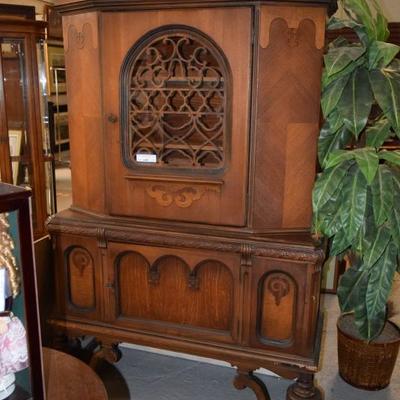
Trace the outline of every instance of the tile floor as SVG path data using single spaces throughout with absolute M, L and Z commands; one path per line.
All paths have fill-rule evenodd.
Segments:
M 192 361 L 122 347 L 123 356 L 121 360 L 113 366 L 104 364 L 98 372 L 105 384 L 110 396 L 110 400 L 240 400 L 255 400 L 255 395 L 248 389 L 239 392 L 232 386 L 232 380 L 235 374 L 234 369 L 206 364 L 202 362 Z M 323 306 L 326 315 L 321 358 L 321 370 L 316 377 L 317 383 L 325 395 L 325 400 L 400 400 L 400 359 L 397 365 L 390 386 L 382 391 L 374 392 L 369 392 L 353 388 L 347 384 L 338 376 L 337 369 L 336 338 L 336 321 L 338 314 L 337 300 L 335 295 L 323 295 Z M 291 381 L 264 375 L 259 375 L 267 385 L 271 396 L 271 400 L 285 400 L 286 390 Z

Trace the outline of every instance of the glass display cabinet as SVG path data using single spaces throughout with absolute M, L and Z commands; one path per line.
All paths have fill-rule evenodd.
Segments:
M 31 190 L 3 183 L 0 183 L 0 399 L 17 400 L 26 400 L 31 399 L 40 400 L 44 399 L 41 344 L 37 300 L 36 279 L 33 255 L 33 240 L 31 227 L 30 204 Z
M 47 83 L 44 50 L 45 22 L 16 17 L 8 16 L 0 18 L 0 172 L 1 182 L 30 187 L 33 193 L 32 206 L 33 229 L 35 238 L 45 235 L 45 220 L 54 210 L 53 172 L 48 129 L 48 122 L 46 106 Z

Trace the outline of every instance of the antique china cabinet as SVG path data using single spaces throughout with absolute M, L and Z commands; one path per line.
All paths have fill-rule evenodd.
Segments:
M 73 336 L 94 335 L 102 345 L 102 354 L 110 359 L 118 359 L 118 342 L 130 342 L 227 360 L 239 370 L 233 384 L 239 389 L 250 387 L 261 400 L 270 399 L 266 387 L 252 372 L 262 366 L 286 376 L 299 377 L 288 390 L 287 399 L 321 399 L 321 395 L 312 382 L 317 369 L 321 332 L 321 317 L 319 311 L 320 269 L 324 254 L 310 240 L 311 194 L 316 168 L 316 143 L 319 125 L 320 84 L 326 15 L 336 7 L 331 0 L 254 1 L 108 0 L 58 0 L 57 5 L 63 19 L 69 103 L 73 197 L 73 206 L 52 218 L 48 226 L 54 240 L 56 297 L 54 314 L 48 321 L 55 331 Z
M 21 186 L 30 187 L 33 193 L 32 203 L 33 228 L 35 239 L 46 235 L 45 221 L 49 215 L 53 213 L 54 205 L 53 173 L 46 114 L 46 78 L 44 52 L 44 44 L 46 23 L 42 21 L 35 21 L 34 7 L 0 5 L 0 181 Z

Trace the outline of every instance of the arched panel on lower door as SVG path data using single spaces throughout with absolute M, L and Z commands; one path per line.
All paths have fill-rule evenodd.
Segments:
M 259 284 L 259 301 L 257 333 L 261 341 L 265 344 L 279 344 L 283 346 L 291 345 L 294 339 L 295 333 L 296 310 L 297 302 L 297 286 L 294 280 L 286 273 L 276 271 L 272 271 L 264 275 Z

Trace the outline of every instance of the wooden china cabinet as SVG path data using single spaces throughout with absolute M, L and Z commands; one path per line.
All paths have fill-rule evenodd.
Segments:
M 336 7 L 332 0 L 253 1 L 107 0 L 58 0 L 57 6 L 63 17 L 70 119 L 73 206 L 52 218 L 48 226 L 54 240 L 56 297 L 54 315 L 48 320 L 56 332 L 76 336 L 84 334 L 96 336 L 102 345 L 102 354 L 110 359 L 118 359 L 118 342 L 130 342 L 226 360 L 239 369 L 233 384 L 239 389 L 252 388 L 259 400 L 269 399 L 266 387 L 252 372 L 263 366 L 286 376 L 299 376 L 288 391 L 287 399 L 321 399 L 321 394 L 313 385 L 313 374 L 317 371 L 321 332 L 321 317 L 319 312 L 320 268 L 325 253 L 310 240 L 311 194 L 316 168 L 316 146 L 319 124 L 320 83 L 326 15 Z

